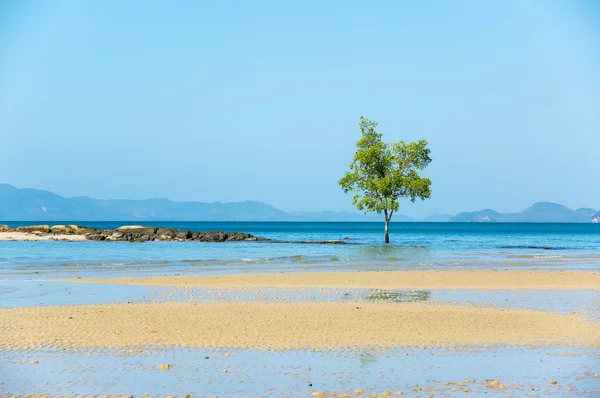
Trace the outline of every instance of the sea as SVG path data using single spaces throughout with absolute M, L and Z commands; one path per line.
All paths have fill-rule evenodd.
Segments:
M 597 290 L 564 291 L 560 290 L 398 290 L 373 293 L 367 289 L 277 288 L 229 290 L 81 283 L 70 283 L 64 280 L 98 277 L 328 271 L 461 269 L 600 269 L 600 224 L 392 223 L 390 236 L 392 244 L 384 245 L 383 223 L 329 222 L 151 222 L 138 224 L 197 231 L 218 230 L 242 232 L 273 239 L 269 241 L 208 243 L 198 242 L 147 242 L 141 243 L 78 241 L 0 241 L 0 310 L 32 306 L 79 305 L 115 303 L 177 301 L 194 303 L 228 300 L 294 302 L 367 300 L 378 296 L 391 303 L 419 301 L 442 305 L 488 307 L 507 309 L 521 308 L 567 314 L 578 313 L 594 322 L 600 322 L 600 296 Z M 352 350 L 265 350 L 210 347 L 200 348 L 173 345 L 122 351 L 98 348 L 69 350 L 53 347 L 0 352 L 0 392 L 20 396 L 36 393 L 54 396 L 115 395 L 236 396 L 324 396 L 322 392 L 378 393 L 391 392 L 413 396 L 454 396 L 469 392 L 471 396 L 600 396 L 600 352 L 597 348 L 528 346 L 472 347 L 456 350 L 432 347 L 380 350 L 375 346 Z M 54 224 L 75 224 L 111 230 L 129 222 L 80 222 L 62 221 Z M 342 245 L 297 243 L 341 239 Z M 48 223 L 46 222 L 1 222 L 13 226 Z M 156 367 L 164 363 L 174 366 L 167 372 Z
M 218 230 L 244 232 L 274 240 L 274 242 L 228 242 L 216 243 L 194 242 L 67 242 L 45 241 L 36 242 L 6 241 L 0 242 L 0 274 L 8 275 L 13 271 L 23 274 L 28 271 L 52 274 L 53 270 L 62 273 L 67 266 L 88 276 L 96 271 L 121 275 L 188 273 L 192 274 L 254 272 L 275 272 L 301 270 L 321 271 L 412 269 L 593 269 L 600 267 L 600 224 L 530 223 L 392 223 L 390 229 L 391 245 L 383 244 L 383 223 L 371 222 L 154 222 L 136 224 L 196 231 Z M 80 222 L 62 221 L 54 224 L 75 224 L 104 229 L 113 229 L 129 223 L 125 222 Z M 344 245 L 295 243 L 295 242 L 342 240 Z M 43 222 L 3 222 L 12 226 L 47 224 Z

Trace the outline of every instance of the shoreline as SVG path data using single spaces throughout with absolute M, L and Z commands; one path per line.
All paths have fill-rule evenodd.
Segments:
M 293 272 L 282 274 L 235 274 L 196 276 L 172 276 L 68 279 L 59 282 L 157 286 L 221 288 L 241 288 L 264 287 L 299 288 L 307 287 L 316 288 L 364 288 L 397 289 L 449 289 L 478 290 L 600 290 L 600 272 L 592 271 L 534 270 L 428 270 L 426 271 L 387 271 L 337 272 Z
M 402 305 L 358 302 L 338 303 L 180 303 L 153 304 L 114 304 L 0 309 L 0 324 L 5 325 L 0 331 L 0 350 L 15 350 L 39 347 L 72 349 L 87 348 L 126 348 L 145 346 L 221 347 L 267 349 L 356 349 L 375 346 L 384 348 L 401 347 L 444 347 L 449 348 L 498 345 L 525 346 L 600 347 L 600 324 L 592 323 L 580 315 L 571 315 L 521 309 L 499 309 L 411 303 Z
M 60 234 L 38 234 L 26 232 L 18 232 L 0 232 L 0 241 L 70 241 L 68 242 L 87 241 L 86 237 L 82 235 Z
M 173 228 L 157 228 L 149 226 L 129 225 L 124 225 L 114 229 L 103 229 L 74 225 L 56 225 L 52 226 L 46 225 L 33 225 L 14 228 L 7 225 L 0 225 L 0 241 L 25 240 L 52 240 L 75 241 L 89 240 L 94 241 L 110 241 L 133 242 L 138 243 L 152 241 L 188 241 L 211 242 L 246 241 L 267 241 L 267 239 L 249 234 L 238 232 L 227 232 L 215 230 L 201 232 L 188 230 L 181 230 Z

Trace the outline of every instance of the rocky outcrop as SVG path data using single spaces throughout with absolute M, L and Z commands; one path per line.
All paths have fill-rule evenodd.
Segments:
M 64 225 L 55 225 L 50 228 L 50 229 L 53 234 L 67 234 L 67 227 Z
M 150 235 L 155 234 L 156 230 L 155 228 L 146 226 L 138 226 L 132 225 L 134 226 L 123 226 L 116 229 L 115 231 L 121 233 L 128 234 L 126 233 L 131 233 L 141 235 Z
M 34 226 L 24 226 L 16 228 L 16 231 L 19 232 L 32 233 L 36 232 L 45 233 L 50 233 L 51 231 L 50 227 L 47 225 L 38 225 Z
M 190 230 L 183 231 L 171 228 L 157 228 L 146 226 L 137 226 L 135 225 L 119 227 L 114 230 L 104 230 L 82 226 L 68 225 L 70 226 L 58 225 L 50 226 L 36 226 L 20 227 L 15 230 L 22 232 L 41 234 L 62 235 L 83 235 L 87 240 L 98 241 L 121 241 L 136 242 L 159 241 L 188 241 L 211 242 L 242 241 L 263 241 L 267 239 L 240 232 L 209 231 L 203 232 L 190 231 Z M 0 232 L 15 231 L 11 227 L 5 226 L 0 226 Z

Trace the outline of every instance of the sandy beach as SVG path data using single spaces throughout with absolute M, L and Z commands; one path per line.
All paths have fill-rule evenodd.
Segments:
M 5 325 L 0 331 L 0 350 L 24 349 L 43 346 L 66 348 L 118 347 L 174 345 L 190 347 L 210 347 L 294 349 L 311 348 L 315 349 L 420 346 L 445 346 L 544 345 L 600 347 L 600 324 L 588 323 L 584 317 L 527 310 L 510 310 L 422 304 L 381 304 L 362 302 L 338 303 L 215 303 L 116 304 L 5 309 L 0 310 L 0 324 Z
M 600 336 L 597 308 L 599 281 L 596 271 L 554 270 L 463 270 L 329 272 L 307 272 L 300 269 L 284 273 L 131 277 L 137 273 L 151 271 L 153 264 L 127 266 L 129 277 L 100 278 L 107 270 L 93 270 L 90 278 L 68 279 L 64 266 L 57 267 L 57 279 L 11 277 L 14 282 L 4 290 L 5 297 L 15 296 L 14 306 L 0 308 L 0 344 L 10 375 L 3 387 L 10 392 L 48 392 L 60 395 L 80 395 L 92 392 L 142 394 L 149 392 L 182 396 L 190 391 L 202 396 L 228 391 L 227 396 L 307 396 L 338 396 L 403 391 L 407 394 L 506 393 L 517 396 L 529 391 L 535 396 L 566 392 L 594 396 Z M 87 268 L 68 266 L 68 272 L 87 273 Z M 32 374 L 39 382 L 35 390 L 29 385 Z M 146 379 L 142 388 L 129 380 Z M 532 366 L 542 370 L 530 377 Z M 33 293 L 32 299 L 19 299 Z
M 104 278 L 65 280 L 76 283 L 97 283 L 152 286 L 209 287 L 225 288 L 230 287 L 313 287 L 336 288 L 429 289 L 479 289 L 484 290 L 547 289 L 564 290 L 600 289 L 600 272 L 592 271 L 536 270 L 429 270 L 423 271 L 342 272 L 300 272 L 280 274 L 239 274 L 200 276 L 161 276 L 137 278 Z
M 24 232 L 19 232 L 14 231 L 10 232 L 0 232 L 0 241 L 85 241 L 86 237 L 82 235 L 62 234 L 39 234 Z
M 476 262 L 467 258 L 464 262 L 477 269 L 456 266 L 416 268 L 404 264 L 402 247 L 394 257 L 385 252 L 379 263 L 357 264 L 338 260 L 332 255 L 319 257 L 323 249 L 315 248 L 312 256 L 282 256 L 280 245 L 244 243 L 222 244 L 184 244 L 177 242 L 98 244 L 92 241 L 80 244 L 46 243 L 42 252 L 25 242 L 2 242 L 14 264 L 7 266 L 0 289 L 0 345 L 4 361 L 0 366 L 0 390 L 16 395 L 43 393 L 60 396 L 75 396 L 88 394 L 185 396 L 189 391 L 198 396 L 355 396 L 403 391 L 405 395 L 435 396 L 455 393 L 529 395 L 597 395 L 597 367 L 600 350 L 600 275 L 596 268 L 568 268 L 568 264 L 596 257 L 589 251 L 580 256 L 508 251 Z M 14 232 L 2 234 L 24 240 L 60 239 L 62 235 L 44 235 Z M 325 250 L 341 250 L 361 253 L 361 247 L 348 245 Z M 81 235 L 65 235 L 65 239 L 86 239 Z M 230 259 L 218 260 L 224 252 Z M 293 255 L 298 246 L 287 248 Z

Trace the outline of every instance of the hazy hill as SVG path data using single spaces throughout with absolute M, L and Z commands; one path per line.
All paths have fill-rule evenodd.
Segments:
M 593 214 L 597 211 L 592 209 L 582 208 L 576 210 L 572 210 L 562 205 L 553 203 L 544 202 L 540 202 L 518 213 L 500 213 L 494 210 L 488 209 L 472 212 L 464 212 L 452 217 L 451 222 L 591 222 Z
M 440 214 L 436 213 L 426 217 L 418 221 L 425 222 L 449 222 L 452 218 L 453 216 L 449 214 Z
M 126 200 L 102 200 L 85 197 L 77 197 L 67 198 L 47 191 L 32 189 L 21 189 L 5 184 L 0 184 L 0 220 L 9 221 L 177 221 L 375 221 L 379 222 L 383 219 L 381 215 L 326 211 L 318 212 L 296 212 L 288 213 L 267 204 L 251 201 L 229 203 L 177 202 L 166 199 Z M 572 210 L 559 204 L 540 202 L 518 213 L 501 213 L 491 209 L 461 213 L 455 216 L 444 214 L 435 214 L 419 220 L 400 214 L 394 214 L 393 222 L 445 222 L 449 221 L 456 222 L 592 222 L 594 218 L 600 222 L 600 212 L 587 208 Z
M 241 220 L 245 221 L 260 220 L 279 220 L 287 217 L 287 213 L 266 204 L 250 201 L 234 203 L 175 202 L 167 199 L 127 200 L 101 200 L 84 197 L 66 198 L 47 191 L 31 189 L 21 189 L 5 184 L 0 184 L 0 219 L 18 221 L 22 220 L 51 221 L 67 220 L 72 221 L 142 220 L 207 221 Z
M 85 197 L 77 197 L 67 198 L 47 191 L 32 189 L 21 189 L 5 184 L 0 184 L 0 220 L 11 221 L 149 221 L 157 220 L 166 221 L 383 221 L 383 216 L 375 214 L 364 215 L 360 213 L 327 211 L 319 212 L 300 212 L 288 213 L 267 204 L 251 201 L 229 203 L 177 202 L 166 199 L 124 200 L 102 200 Z M 409 217 L 396 214 L 394 221 L 416 221 Z
M 366 214 L 349 212 L 344 211 L 340 212 L 328 211 L 323 211 L 319 212 L 297 212 L 289 213 L 288 216 L 290 219 L 302 221 L 355 221 L 359 222 L 378 221 L 383 221 L 383 216 L 379 214 L 373 213 Z M 413 222 L 418 221 L 410 217 L 400 214 L 395 214 L 393 217 L 393 221 L 398 222 Z

